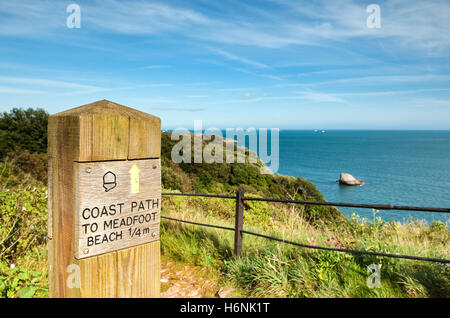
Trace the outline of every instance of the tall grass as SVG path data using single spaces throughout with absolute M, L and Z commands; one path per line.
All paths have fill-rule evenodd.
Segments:
M 349 253 L 317 250 L 298 247 L 244 234 L 242 258 L 233 258 L 233 246 L 234 232 L 178 223 L 164 220 L 161 226 L 162 253 L 180 261 L 214 268 L 223 284 L 234 285 L 244 297 L 450 297 L 450 265 L 366 255 L 354 255 Z M 347 226 L 335 226 L 329 224 L 309 223 L 304 219 L 302 208 L 294 205 L 263 204 L 247 206 L 244 215 L 244 229 L 251 231 L 311 245 L 358 249 L 390 253 L 396 253 L 449 259 L 448 242 L 450 231 L 446 225 L 439 222 L 430 225 L 413 220 L 404 224 L 382 221 L 377 215 L 382 212 L 373 210 L 373 220 L 362 219 L 355 213 Z M 204 223 L 233 227 L 234 200 L 184 197 L 164 197 L 162 215 Z M 371 273 L 367 267 L 372 264 L 380 264 L 380 288 L 370 288 L 368 283 Z
M 0 162 L 0 297 L 48 297 L 46 242 L 47 222 L 47 189 L 42 183 L 37 181 L 29 174 L 17 169 L 13 162 Z

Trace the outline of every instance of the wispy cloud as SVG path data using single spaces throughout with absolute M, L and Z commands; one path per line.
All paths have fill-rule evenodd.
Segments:
M 234 61 L 254 67 L 259 68 L 270 68 L 268 65 L 255 61 L 239 56 L 233 54 L 225 51 L 221 49 L 215 48 L 208 46 L 207 49 L 212 52 L 226 58 L 226 59 Z
M 64 96 L 88 94 L 111 91 L 130 90 L 152 86 L 156 87 L 161 86 L 165 86 L 168 84 L 160 84 L 138 85 L 125 86 L 103 87 L 92 85 L 81 84 L 72 82 L 57 80 L 52 80 L 39 78 L 19 77 L 0 76 L 0 83 L 7 83 L 9 86 L 3 86 L 1 92 L 5 93 L 28 94 L 46 94 L 49 96 Z M 10 86 L 14 85 L 14 87 Z
M 243 94 L 240 97 L 240 99 L 245 100 L 254 99 L 252 98 L 257 98 L 258 100 L 262 100 L 262 98 L 268 98 L 269 96 L 269 94 L 267 93 L 263 93 L 256 95 L 248 92 Z
M 250 93 L 244 93 L 240 98 L 244 100 L 253 98 L 254 96 Z
M 165 3 L 153 2 L 131 1 L 126 2 L 111 0 L 101 1 L 92 1 L 86 6 L 91 14 L 87 14 L 85 19 L 87 24 L 94 25 L 106 31 L 128 34 L 140 35 L 160 33 L 160 32 L 188 30 L 196 26 L 205 26 L 211 24 L 211 20 L 205 15 L 189 8 L 177 7 Z
M 450 47 L 450 33 L 444 31 L 450 29 L 450 22 L 448 18 L 450 11 L 450 4 L 444 0 L 429 2 L 415 1 L 384 1 L 379 3 L 381 10 L 381 29 L 369 29 L 366 24 L 368 14 L 365 10 L 367 6 L 360 2 L 352 0 L 303 2 L 280 0 L 273 0 L 288 7 L 301 16 L 310 18 L 313 22 L 306 25 L 302 20 L 297 24 L 297 28 L 304 31 L 302 37 L 313 34 L 319 41 L 326 40 L 344 41 L 348 39 L 361 38 L 379 38 L 390 39 L 391 49 L 399 45 L 408 48 L 418 50 L 443 49 Z
M 361 92 L 339 93 L 334 95 L 341 96 L 361 96 L 365 97 L 372 96 L 379 96 L 377 97 L 384 96 L 406 95 L 425 93 L 443 92 L 450 91 L 450 88 L 429 88 L 431 89 L 427 89 L 405 90 L 399 90 L 383 91 L 365 92 Z
M 349 102 L 338 96 L 334 94 L 325 93 L 321 92 L 307 91 L 305 92 L 300 92 L 299 94 L 300 98 L 311 102 L 322 103 L 332 103 L 349 104 Z
M 0 76 L 0 82 L 14 84 L 23 84 L 37 86 L 53 87 L 60 88 L 84 89 L 88 89 L 97 90 L 102 88 L 95 86 L 76 83 L 64 81 L 35 78 L 13 77 Z
M 63 30 L 65 26 L 65 17 L 64 19 L 65 8 L 63 4 L 61 3 L 55 5 L 55 2 L 47 0 L 39 1 L 23 0 L 25 1 L 10 1 L 2 2 L 0 9 L 0 36 L 13 36 L 48 35 L 52 34 L 56 29 Z M 61 10 L 61 14 L 57 14 L 57 10 Z
M 221 92 L 225 92 L 242 91 L 255 90 L 259 90 L 262 88 L 256 87 L 230 87 L 228 88 L 221 88 L 217 89 L 217 91 Z
M 315 75 L 319 75 L 326 74 L 330 73 L 330 70 L 326 70 L 324 71 L 317 71 L 301 73 L 296 74 L 297 77 L 301 77 Z
M 150 65 L 142 67 L 144 69 L 162 69 L 169 68 L 172 66 L 168 65 Z
M 311 87 L 324 85 L 349 84 L 354 84 L 370 86 L 384 84 L 382 85 L 425 83 L 448 83 L 450 80 L 450 75 L 440 74 L 422 74 L 418 75 L 414 74 L 415 75 L 389 75 L 367 76 L 360 76 L 340 78 L 322 81 L 324 80 L 297 83 L 293 82 L 274 85 L 277 87 Z
M 186 95 L 183 97 L 188 98 L 194 98 L 192 99 L 201 98 L 206 98 L 210 96 L 208 95 Z
M 180 112 L 179 120 L 187 120 L 189 112 L 205 111 L 204 117 L 217 115 L 218 109 L 229 122 L 238 117 L 228 114 L 239 113 L 242 120 L 250 113 L 258 120 L 273 113 L 262 113 L 261 108 L 277 109 L 277 116 L 291 120 L 292 116 L 304 116 L 295 112 L 298 105 L 310 105 L 304 111 L 336 109 L 326 115 L 332 117 L 345 107 L 327 107 L 333 104 L 338 106 L 353 105 L 370 114 L 369 104 L 404 110 L 409 101 L 418 108 L 422 105 L 448 106 L 449 87 L 450 25 L 450 2 L 441 0 L 431 2 L 394 0 L 377 2 L 381 8 L 381 29 L 369 29 L 366 24 L 368 2 L 357 0 L 316 1 L 298 0 L 223 1 L 103 0 L 78 0 L 82 17 L 81 29 L 69 30 L 66 25 L 68 2 L 53 0 L 4 1 L 0 7 L 0 37 L 3 43 L 0 53 L 0 92 L 7 102 L 39 101 L 58 108 L 69 95 L 85 95 L 83 99 L 102 96 L 135 101 L 152 110 L 174 112 L 166 120 L 172 120 Z M 448 108 L 433 109 L 440 119 L 448 114 Z
M 383 1 L 380 5 L 382 12 L 382 24 L 380 29 L 368 29 L 366 23 L 368 15 L 365 4 L 355 0 L 327 1 L 295 1 L 277 0 L 265 1 L 256 5 L 234 2 L 235 9 L 226 15 L 208 14 L 215 3 L 199 6 L 194 3 L 186 2 L 176 4 L 160 2 L 146 2 L 135 0 L 124 2 L 116 0 L 95 0 L 81 3 L 82 17 L 82 28 L 90 28 L 95 31 L 132 35 L 175 34 L 212 43 L 220 43 L 271 48 L 279 48 L 291 45 L 329 45 L 330 41 L 344 41 L 357 38 L 379 38 L 390 39 L 392 46 L 400 45 L 406 48 L 430 51 L 435 54 L 450 47 L 450 33 L 443 30 L 450 30 L 450 5 L 448 1 L 438 0 L 431 2 L 413 1 Z M 55 2 L 47 0 L 39 1 L 24 0 L 4 2 L 0 8 L 0 34 L 5 36 L 22 35 L 50 34 L 63 31 L 65 27 L 65 3 L 58 3 L 55 9 Z M 265 64 L 241 58 L 221 50 L 215 53 L 258 67 L 265 67 Z M 240 15 L 239 10 L 245 11 L 246 15 Z M 273 2 L 277 5 L 274 11 Z
M 260 73 L 248 70 L 248 69 L 232 67 L 233 70 L 243 73 L 258 77 L 271 79 L 272 80 L 281 81 L 285 80 L 281 77 L 276 75 L 263 73 Z
M 424 108 L 438 107 L 436 108 L 445 107 L 450 107 L 450 99 L 430 98 L 414 98 L 416 99 L 411 99 L 407 101 L 407 106 L 410 107 L 416 107 Z
M 132 0 L 126 2 L 115 0 L 93 0 L 80 3 L 82 14 L 82 27 L 97 32 L 105 32 L 113 34 L 139 35 L 143 36 L 160 34 L 181 36 L 210 43 L 216 43 L 267 48 L 280 48 L 292 45 L 329 46 L 331 42 L 343 42 L 351 40 L 384 39 L 389 40 L 390 51 L 399 47 L 424 51 L 428 54 L 445 54 L 450 46 L 450 19 L 450 2 L 441 0 L 431 2 L 413 1 L 384 1 L 380 3 L 382 22 L 380 29 L 369 29 L 366 24 L 367 17 L 366 4 L 356 0 L 326 1 L 297 1 L 277 0 L 263 1 L 257 5 L 234 2 L 235 9 L 224 15 L 211 14 L 214 3 L 208 3 L 201 6 L 191 2 L 167 3 L 160 1 L 147 2 Z M 5 1 L 0 8 L 0 35 L 7 36 L 63 34 L 66 29 L 65 20 L 67 16 L 64 2 L 58 3 L 48 0 L 36 2 L 35 0 Z M 216 54 L 256 67 L 268 67 L 263 63 L 254 61 L 217 49 Z
M 171 107 L 153 107 L 150 109 L 155 110 L 164 111 L 168 111 L 173 112 L 171 111 L 182 112 L 199 112 L 207 110 L 204 108 L 189 108 Z
M 5 94 L 44 94 L 48 93 L 46 91 L 38 90 L 23 89 L 11 87 L 6 87 L 0 86 L 0 93 Z

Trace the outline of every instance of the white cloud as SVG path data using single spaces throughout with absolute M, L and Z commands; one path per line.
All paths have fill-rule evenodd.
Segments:
M 0 87 L 0 93 L 17 94 L 45 94 L 48 96 L 63 96 L 80 95 L 104 92 L 115 91 L 141 89 L 145 87 L 153 86 L 168 85 L 165 84 L 135 85 L 125 86 L 103 87 L 98 86 L 81 84 L 73 82 L 36 78 L 0 76 L 0 83 L 6 83 L 15 87 L 7 86 Z
M 206 98 L 210 96 L 208 95 L 186 95 L 183 97 L 188 98 Z
M 172 66 L 168 65 L 150 65 L 142 67 L 144 69 L 162 69 L 169 68 Z
M 25 1 L 2 1 L 0 8 L 0 36 L 24 36 L 49 34 L 58 29 L 62 30 L 68 26 L 66 26 L 65 7 L 60 3 L 55 5 L 54 1 L 45 0 L 39 1 L 23 0 Z
M 0 86 L 0 93 L 5 94 L 44 94 L 48 92 L 38 90 L 20 89 L 20 88 Z
M 252 66 L 258 68 L 269 68 L 269 66 L 265 64 L 258 62 L 242 57 L 233 54 L 220 49 L 211 47 L 207 47 L 208 50 L 214 53 L 224 57 L 227 59 L 235 61 Z
M 381 91 L 369 92 L 360 92 L 342 93 L 336 94 L 334 95 L 341 96 L 379 96 L 377 97 L 384 96 L 391 96 L 400 95 L 417 94 L 422 93 L 439 92 L 450 91 L 450 88 L 430 88 L 428 89 L 404 90 Z
M 353 84 L 364 85 L 387 84 L 404 84 L 421 83 L 442 82 L 446 82 L 450 81 L 450 75 L 426 74 L 420 75 L 391 75 L 369 76 L 343 78 L 332 80 L 322 81 L 318 82 L 304 83 L 292 83 L 284 85 L 282 84 L 278 85 L 279 87 L 286 86 L 314 86 L 332 84 Z
M 331 94 L 320 92 L 306 91 L 308 92 L 300 92 L 300 97 L 308 101 L 320 103 L 338 103 L 349 104 L 349 102 L 334 94 Z
M 421 50 L 431 54 L 444 54 L 450 45 L 450 2 L 441 0 L 431 2 L 415 1 L 384 1 L 379 4 L 381 8 L 381 29 L 367 29 L 366 20 L 369 14 L 365 10 L 367 4 L 356 0 L 326 1 L 296 1 L 274 0 L 253 4 L 234 2 L 232 11 L 228 9 L 222 13 L 223 7 L 213 2 L 201 6 L 191 2 L 170 3 L 156 2 L 105 0 L 94 0 L 87 2 L 81 1 L 82 28 L 88 29 L 92 32 L 105 32 L 119 34 L 144 35 L 165 34 L 181 35 L 186 38 L 206 41 L 210 43 L 218 43 L 269 48 L 279 48 L 291 45 L 329 45 L 332 41 L 343 42 L 350 40 L 385 39 L 389 40 L 390 49 L 400 46 L 407 49 Z M 65 8 L 66 3 L 57 3 L 47 0 L 38 1 L 24 0 L 4 2 L 0 8 L 0 35 L 48 35 L 56 32 L 61 33 L 66 30 L 65 21 L 67 15 Z M 265 67 L 262 63 L 241 59 L 241 62 L 258 67 Z M 240 58 L 223 51 L 222 56 L 232 59 Z M 277 5 L 274 10 L 274 1 Z
M 131 1 L 101 0 L 103 1 L 91 1 L 87 6 L 85 17 L 86 24 L 94 25 L 106 31 L 117 33 L 138 35 L 151 34 L 168 31 L 177 31 L 188 30 L 195 26 L 212 24 L 210 20 L 206 15 L 187 8 L 179 8 L 162 3 L 153 2 Z
M 253 95 L 250 93 L 244 93 L 240 98 L 245 100 L 253 98 Z
M 450 107 L 450 99 L 429 98 L 416 98 L 408 101 L 407 102 L 407 106 L 410 107 Z
M 207 110 L 204 108 L 188 108 L 170 107 L 154 107 L 150 108 L 153 110 L 166 111 L 187 112 L 199 112 Z
M 14 77 L 10 77 L 0 76 L 0 82 L 8 83 L 13 84 L 22 84 L 27 85 L 40 86 L 58 88 L 82 89 L 98 90 L 103 88 L 95 86 L 90 85 L 86 85 L 75 83 L 63 81 L 34 78 Z

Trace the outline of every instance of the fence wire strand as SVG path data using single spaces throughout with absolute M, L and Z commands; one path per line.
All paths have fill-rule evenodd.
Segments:
M 221 226 L 208 224 L 196 222 L 179 219 L 169 217 L 165 216 L 160 216 L 161 218 L 169 220 L 174 221 L 185 223 L 202 226 L 208 227 L 217 228 L 221 229 L 234 231 L 235 230 L 234 228 Z
M 264 238 L 300 247 L 313 249 L 324 250 L 356 254 L 370 255 L 375 256 L 397 258 L 422 261 L 435 262 L 439 263 L 450 264 L 450 260 L 437 258 L 407 255 L 387 253 L 371 251 L 350 249 L 344 249 L 312 245 L 304 244 L 279 238 L 244 230 L 243 229 L 239 231 L 246 234 Z M 307 201 L 280 199 L 261 198 L 243 197 L 242 200 L 262 201 L 273 202 L 292 203 L 308 205 L 321 205 L 338 206 L 355 207 L 370 208 L 394 210 L 409 210 L 429 212 L 439 212 L 450 213 L 450 209 L 442 208 L 417 207 L 405 206 L 381 205 L 361 204 L 330 202 L 323 202 Z M 165 216 L 160 217 L 164 219 L 196 225 L 234 231 L 237 230 L 234 228 L 196 222 L 173 218 Z M 207 197 L 211 197 L 227 199 L 236 199 L 236 196 L 202 194 L 180 193 L 162 193 L 162 195 L 167 195 Z
M 386 253 L 370 251 L 349 249 L 342 249 L 329 247 L 317 246 L 299 243 L 270 236 L 253 232 L 242 230 L 241 232 L 248 234 L 285 243 L 301 247 L 324 250 L 342 252 L 354 254 L 362 254 L 376 256 L 382 256 L 387 257 L 408 259 L 444 263 L 450 263 L 450 260 L 435 258 L 416 256 L 397 254 Z

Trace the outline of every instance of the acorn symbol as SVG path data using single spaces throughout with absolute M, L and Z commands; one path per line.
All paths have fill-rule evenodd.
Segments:
M 109 171 L 103 175 L 103 186 L 105 190 L 106 193 L 116 187 L 116 175 L 110 171 Z

